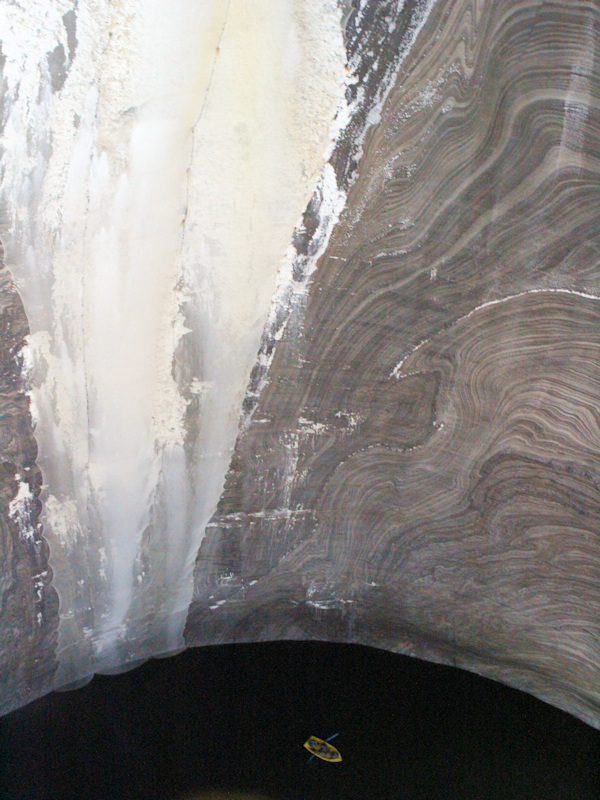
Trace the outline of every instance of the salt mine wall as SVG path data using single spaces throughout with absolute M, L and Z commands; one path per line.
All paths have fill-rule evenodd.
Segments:
M 154 0 L 117 2 L 3 4 L 0 14 L 3 55 L 3 238 L 6 262 L 25 308 L 30 331 L 22 354 L 43 480 L 39 521 L 49 546 L 54 587 L 60 598 L 56 685 L 183 647 L 182 630 L 192 589 L 192 567 L 206 523 L 215 509 L 235 437 L 243 394 L 289 239 L 317 182 L 335 134 L 335 115 L 344 100 L 346 74 L 341 12 L 335 2 L 180 2 L 171 7 Z M 35 490 L 22 478 L 9 515 L 26 518 Z
M 460 666 L 528 691 L 600 726 L 600 361 L 599 96 L 598 67 L 600 11 L 598 3 L 443 1 L 435 3 L 399 68 L 376 125 L 369 129 L 341 216 L 305 289 L 302 276 L 309 244 L 299 241 L 296 300 L 276 336 L 267 329 L 250 385 L 242 427 L 221 500 L 199 551 L 185 640 L 190 644 L 289 638 L 357 642 Z M 347 155 L 341 140 L 330 161 L 337 170 Z M 379 52 L 399 52 L 398 44 L 387 41 Z
M 189 646 L 275 639 L 316 639 L 362 643 L 456 665 L 524 689 L 600 728 L 600 407 L 599 56 L 600 3 L 587 1 L 489 0 L 227 0 L 30 2 L 0 5 L 1 235 L 5 250 L 0 289 L 2 336 L 0 384 L 2 461 L 0 520 L 0 708 L 6 712 L 46 692 Z

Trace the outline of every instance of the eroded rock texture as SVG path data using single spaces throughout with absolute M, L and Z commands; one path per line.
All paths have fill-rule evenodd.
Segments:
M 344 212 L 305 294 L 298 292 L 290 308 L 280 310 L 282 326 L 264 337 L 226 487 L 199 554 L 186 636 L 188 644 L 286 638 L 311 638 L 359 642 L 457 664 L 532 692 L 599 727 L 600 723 L 600 403 L 599 53 L 600 3 L 592 1 L 438 0 L 401 68 L 378 123 L 371 131 Z M 307 225 L 298 258 L 308 252 L 311 232 Z
M 23 380 L 22 349 L 28 326 L 22 305 L 8 271 L 2 262 L 3 251 L 0 245 L 0 610 L 0 714 L 17 705 L 22 705 L 50 690 L 56 666 L 54 651 L 58 621 L 58 598 L 51 584 L 51 571 L 48 565 L 48 549 L 39 523 L 41 475 L 36 463 L 37 447 L 34 437 L 28 398 Z
M 339 130 L 353 114 L 344 101 L 351 74 L 347 72 L 342 7 L 337 0 L 181 0 L 172 5 L 156 0 L 43 0 L 0 4 L 0 238 L 28 320 L 25 362 L 42 482 L 40 519 L 49 548 L 54 587 L 61 598 L 58 638 L 48 656 L 55 688 L 88 680 L 95 672 L 120 670 L 149 657 L 181 650 L 198 548 L 219 498 L 236 437 L 241 404 L 292 232 L 312 195 Z M 0 608 L 0 628 L 25 626 L 21 609 Z M 0 699 L 4 709 L 21 703 L 19 678 Z M 22 489 L 18 499 L 30 501 L 31 489 Z

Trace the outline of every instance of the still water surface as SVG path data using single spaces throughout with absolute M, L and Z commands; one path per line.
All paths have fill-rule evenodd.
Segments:
M 1 767 L 0 796 L 4 800 L 449 800 L 592 800 L 600 799 L 600 732 L 525 694 L 462 671 L 360 646 L 284 642 L 193 649 L 169 659 L 148 662 L 135 671 L 112 677 L 96 676 L 90 684 L 76 691 L 51 695 L 0 720 Z M 334 743 L 344 758 L 341 763 L 311 762 L 303 744 L 309 736 L 327 737 L 338 733 Z

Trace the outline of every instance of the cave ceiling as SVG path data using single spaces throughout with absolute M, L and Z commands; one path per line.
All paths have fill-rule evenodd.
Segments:
M 46 321 L 31 286 L 38 280 L 52 291 L 52 268 L 18 269 L 38 247 L 58 276 L 60 258 L 49 232 L 73 233 L 60 219 L 43 234 L 9 209 L 14 183 L 4 183 L 6 265 L 0 277 L 1 351 L 0 669 L 5 712 L 63 684 L 189 646 L 284 639 L 311 639 L 366 644 L 458 666 L 523 689 L 600 727 L 600 4 L 595 0 L 425 0 L 310 3 L 311 18 L 289 0 L 290 19 L 271 21 L 265 37 L 298 28 L 303 60 L 319 57 L 319 105 L 310 98 L 310 82 L 278 87 L 257 80 L 243 113 L 256 123 L 228 138 L 230 108 L 210 114 L 220 61 L 206 67 L 205 95 L 196 97 L 191 162 L 177 167 L 189 179 L 173 297 L 183 315 L 176 345 L 163 357 L 176 387 L 152 383 L 155 395 L 183 408 L 180 439 L 151 432 L 147 459 L 104 458 L 122 447 L 123 436 L 101 434 L 113 411 L 126 432 L 139 422 L 119 415 L 128 401 L 127 363 L 102 396 L 104 375 L 88 363 L 103 356 L 102 326 L 84 322 L 82 373 L 89 408 L 84 437 L 93 443 L 81 466 L 60 436 L 64 407 L 42 391 L 59 353 L 76 347 L 77 337 L 56 324 L 66 306 L 56 305 Z M 49 97 L 67 91 L 76 59 L 73 19 L 66 18 L 63 50 L 52 50 L 45 78 Z M 282 133 L 273 148 L 278 172 L 251 143 L 261 133 L 261 93 L 275 92 Z M 241 23 L 215 1 L 213 26 L 219 59 L 249 19 L 240 0 Z M 134 331 L 128 310 L 114 336 L 155 340 L 143 314 Z M 28 148 L 52 165 L 52 124 Z M 95 308 L 101 271 L 91 275 L 78 304 Z M 138 286 L 144 272 L 118 272 L 123 256 L 107 280 Z M 320 43 L 320 6 L 341 27 Z M 44 363 L 30 353 L 32 334 L 51 348 Z M 147 222 L 124 200 L 115 210 L 143 228 Z M 4 127 L 17 100 L 5 80 Z M 119 515 L 119 502 L 139 495 L 139 509 Z M 233 257 L 248 267 L 218 282 Z M 234 293 L 258 299 L 254 306 L 227 304 Z M 233 249 L 229 220 L 243 226 Z M 29 205 L 35 212 L 45 196 L 31 191 Z M 137 483 L 119 475 L 124 468 L 139 470 Z M 122 296 L 114 294 L 98 306 L 100 315 Z M 156 273 L 158 292 L 173 273 Z M 259 195 L 261 212 L 242 203 Z M 91 475 L 83 489 L 76 478 L 83 469 Z M 319 140 L 310 152 L 300 145 L 312 136 Z M 211 195 L 223 172 L 232 178 Z M 102 210 L 87 208 L 91 226 Z M 102 221 L 95 247 L 106 241 Z

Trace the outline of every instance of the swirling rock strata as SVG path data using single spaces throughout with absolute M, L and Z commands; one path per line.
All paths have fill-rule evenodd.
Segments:
M 188 644 L 286 638 L 313 638 L 365 643 L 456 664 L 525 689 L 600 727 L 600 480 L 600 290 L 598 209 L 600 200 L 598 44 L 600 8 L 597 2 L 439 0 L 403 63 L 376 127 L 371 130 L 345 209 L 302 301 L 295 305 L 277 342 L 262 342 L 270 357 L 260 396 L 250 398 L 223 495 L 198 556 L 186 637 Z

